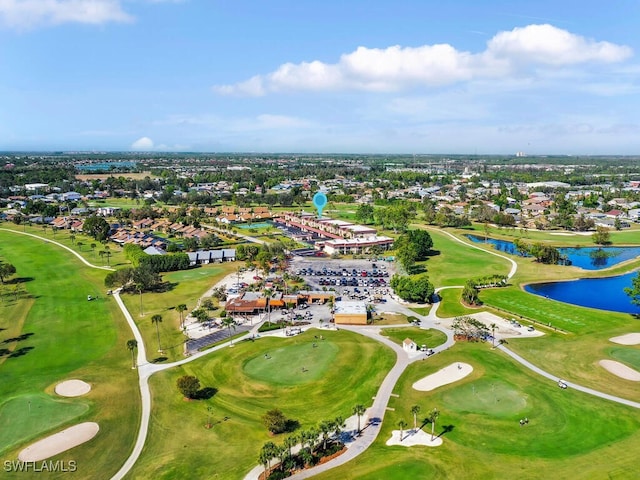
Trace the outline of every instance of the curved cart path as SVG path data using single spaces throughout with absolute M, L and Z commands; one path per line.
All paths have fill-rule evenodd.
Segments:
M 363 431 L 361 435 L 344 454 L 326 463 L 299 473 L 288 478 L 297 479 L 308 478 L 346 463 L 364 452 L 376 439 L 380 431 L 380 426 L 395 384 L 408 365 L 424 357 L 420 356 L 411 358 L 397 345 L 370 327 L 340 327 L 370 337 L 392 348 L 397 353 L 397 361 L 382 383 L 372 405 L 368 410 L 369 425 Z M 227 342 L 198 353 L 186 359 L 164 365 L 152 364 L 147 361 L 143 338 L 131 315 L 120 297 L 118 289 L 113 296 L 124 315 L 138 344 L 137 360 L 142 404 L 141 416 L 137 439 L 132 452 L 120 469 L 111 479 L 117 480 L 122 479 L 132 468 L 142 452 L 147 436 L 151 410 L 151 395 L 148 382 L 149 377 L 155 373 L 196 360 L 210 353 L 228 346 L 232 342 Z M 435 302 L 427 316 L 418 315 L 407 307 L 400 305 L 395 309 L 414 316 L 422 317 L 422 328 L 434 328 L 444 332 L 447 336 L 446 342 L 433 350 L 439 352 L 451 347 L 454 343 L 452 332 L 437 324 L 437 310 L 440 302 Z M 568 387 L 603 399 L 640 409 L 640 403 L 615 396 L 570 382 L 565 381 Z M 522 365 L 540 375 L 556 383 L 558 377 L 536 366 L 501 344 L 499 349 Z M 30 236 L 56 245 L 70 252 L 82 261 L 86 266 L 109 271 L 114 271 L 112 267 L 99 266 L 93 265 L 72 249 L 58 242 L 29 233 L 1 228 L 2 231 Z M 517 262 L 505 256 L 467 243 L 448 232 L 439 230 L 462 244 L 508 260 L 512 266 L 507 278 L 512 278 L 517 270 Z M 446 288 L 462 288 L 462 285 L 437 288 L 436 292 Z M 248 337 L 252 333 L 248 333 L 235 341 Z
M 54 240 L 49 239 L 30 233 L 13 230 L 4 228 L 0 228 L 1 231 L 17 234 L 33 237 L 44 241 L 50 243 L 54 244 L 68 251 L 74 255 L 83 263 L 88 267 L 110 271 L 115 271 L 115 268 L 108 266 L 98 266 L 93 264 L 89 262 L 83 257 L 78 253 L 69 247 L 61 243 Z

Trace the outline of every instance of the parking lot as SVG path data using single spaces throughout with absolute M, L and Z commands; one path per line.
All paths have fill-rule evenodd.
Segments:
M 345 299 L 353 299 L 371 301 L 383 301 L 390 289 L 389 284 L 393 266 L 383 261 L 357 260 L 347 260 L 296 258 L 291 263 L 290 269 L 292 273 L 303 278 L 312 289 L 321 290 L 334 290 Z

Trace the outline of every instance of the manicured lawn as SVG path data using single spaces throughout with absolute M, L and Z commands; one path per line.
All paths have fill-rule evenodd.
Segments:
M 312 343 L 307 342 L 294 345 L 289 345 L 271 350 L 262 355 L 255 355 L 244 362 L 243 371 L 251 380 L 286 386 L 307 384 L 318 380 L 325 376 L 327 369 L 334 365 L 339 349 L 335 343 L 319 340 Z
M 441 298 L 441 302 L 437 312 L 438 317 L 448 318 L 468 315 L 485 310 L 487 308 L 468 308 L 463 305 L 461 301 L 461 297 L 462 289 L 459 288 L 455 289 L 446 289 L 439 292 Z
M 151 379 L 154 410 L 148 440 L 142 455 L 129 478 L 206 478 L 216 474 L 225 479 L 241 478 L 256 465 L 259 450 L 267 440 L 282 444 L 284 435 L 270 437 L 260 419 L 267 410 L 277 407 L 289 418 L 298 421 L 301 429 L 307 429 L 322 420 L 350 416 L 353 406 L 359 403 L 370 405 L 380 383 L 395 361 L 395 356 L 391 350 L 365 337 L 346 331 L 311 330 L 298 336 L 286 338 L 264 337 L 254 342 L 243 342 L 178 368 L 155 375 Z M 203 386 L 219 389 L 210 400 L 186 402 L 182 399 L 175 386 L 176 378 L 186 374 L 197 375 Z M 324 356 L 321 377 L 314 381 L 296 382 L 296 376 L 312 375 L 317 352 Z M 213 429 L 205 429 L 208 405 L 213 407 Z M 296 367 L 280 376 L 277 369 L 286 363 L 287 357 Z M 275 361 L 280 362 L 269 373 L 259 364 Z M 313 342 L 323 343 L 328 352 L 323 354 L 312 347 Z M 313 338 L 321 332 L 325 340 Z M 302 373 L 301 366 L 308 368 L 310 372 Z M 264 359 L 265 353 L 273 357 L 269 360 Z
M 0 423 L 3 427 L 0 431 L 0 452 L 13 446 L 21 444 L 29 440 L 37 439 L 42 431 L 51 429 L 68 422 L 88 411 L 90 407 L 87 401 L 82 399 L 56 399 L 44 393 L 35 393 L 14 397 L 3 403 L 0 407 Z
M 238 261 L 219 264 L 211 264 L 192 269 L 163 274 L 163 280 L 171 285 L 169 290 L 164 292 L 147 292 L 142 294 L 142 309 L 143 315 L 140 315 L 140 295 L 133 293 L 122 294 L 121 297 L 142 333 L 149 360 L 153 360 L 156 356 L 158 345 L 156 326 L 150 321 L 155 314 L 161 315 L 162 321 L 158 326 L 163 354 L 158 356 L 165 356 L 167 361 L 174 361 L 184 358 L 184 343 L 188 338 L 180 331 L 180 316 L 175 307 L 180 304 L 187 304 L 188 310 L 182 313 L 184 317 L 196 307 L 197 301 L 203 294 L 225 276 L 236 271 L 238 267 Z M 211 312 L 212 317 L 220 312 L 220 308 L 215 312 Z
M 458 285 L 464 285 L 467 280 L 472 278 L 495 274 L 507 274 L 511 267 L 508 261 L 477 249 L 466 247 L 440 231 L 430 228 L 428 230 L 433 240 L 435 250 L 437 254 L 428 258 L 425 262 L 419 262 L 426 270 L 432 283 L 436 287 Z
M 570 390 L 561 390 L 555 384 L 521 368 L 498 351 L 492 351 L 484 344 L 459 344 L 450 350 L 410 366 L 394 390 L 400 396 L 391 398 L 390 407 L 395 409 L 386 413 L 380 435 L 372 447 L 352 462 L 313 478 L 326 479 L 339 478 L 343 479 L 408 478 L 407 472 L 419 472 L 415 478 L 425 478 L 420 472 L 427 472 L 427 478 L 610 478 L 633 478 L 636 472 L 635 453 L 640 446 L 640 418 L 636 410 Z M 405 420 L 411 429 L 413 423 L 410 411 L 413 404 L 421 407 L 420 421 L 435 406 L 440 412 L 435 431 L 445 442 L 438 448 L 385 446 L 400 419 Z M 459 382 L 442 387 L 432 392 L 416 392 L 411 385 L 417 380 L 459 360 L 474 366 L 474 373 Z M 518 419 L 529 418 L 529 423 L 521 427 Z M 430 424 L 425 424 L 424 429 L 430 433 Z
M 0 341 L 20 337 L 1 346 L 20 355 L 6 356 L 0 366 L 0 408 L 3 416 L 11 415 L 10 446 L 0 446 L 3 458 L 14 458 L 29 442 L 81 421 L 97 421 L 101 431 L 95 439 L 55 458 L 76 461 L 83 478 L 109 479 L 120 466 L 132 448 L 139 417 L 139 403 L 136 372 L 129 369 L 129 353 L 124 345 L 131 335 L 115 302 L 106 296 L 91 302 L 86 301 L 87 292 L 101 291 L 105 272 L 88 268 L 65 250 L 37 239 L 0 230 L 0 255 L 15 266 L 27 293 L 21 298 L 0 304 L 0 329 Z M 94 389 L 82 399 L 61 400 L 52 392 L 55 384 L 72 377 L 88 381 Z M 39 478 L 41 473 L 20 473 L 20 478 Z M 51 474 L 48 478 L 62 478 L 63 473 Z M 28 410 L 28 398 L 32 398 L 32 412 Z M 35 417 L 39 409 L 47 414 Z M 3 418 L 1 422 L 4 431 L 7 424 Z M 26 398 L 26 408 L 20 408 Z M 51 409 L 55 414 L 46 413 Z
M 372 321 L 372 325 L 398 325 L 400 324 L 404 325 L 408 324 L 408 319 L 406 315 L 398 313 L 392 312 L 384 312 L 382 313 L 377 313 L 373 316 Z M 382 309 L 385 307 L 379 304 L 378 309 Z
M 431 329 L 422 329 L 418 327 L 408 327 L 404 328 L 386 328 L 381 330 L 382 335 L 387 336 L 393 341 L 401 346 L 406 337 L 412 340 L 419 346 L 426 345 L 430 348 L 436 347 L 442 344 L 446 341 L 446 335 L 439 330 Z
M 609 350 L 609 353 L 612 359 L 619 361 L 626 364 L 632 368 L 640 371 L 640 349 L 632 347 L 614 347 Z

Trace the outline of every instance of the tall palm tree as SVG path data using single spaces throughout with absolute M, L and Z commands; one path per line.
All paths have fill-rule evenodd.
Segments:
M 278 447 L 272 442 L 270 441 L 264 444 L 260 452 L 259 461 L 267 466 L 265 470 L 265 478 L 267 478 L 267 470 L 270 470 L 270 462 L 274 459 L 277 454 Z
M 224 327 L 228 328 L 229 335 L 228 333 L 229 339 L 231 336 L 231 329 L 233 328 L 234 332 L 236 329 L 236 325 L 234 320 L 230 317 L 226 317 L 222 319 L 222 323 Z M 233 346 L 233 341 L 231 338 L 231 343 Z
M 491 327 L 492 335 L 492 347 L 495 347 L 495 331 L 497 327 L 498 326 L 494 323 L 492 323 L 490 327 Z
M 272 293 L 272 290 L 268 288 L 263 289 L 263 293 L 267 301 L 267 305 L 268 311 L 267 321 L 269 326 L 271 325 L 270 319 L 271 305 L 270 301 Z
M 82 246 L 84 245 L 84 243 L 80 241 L 75 244 L 79 247 L 78 248 L 80 252 L 82 250 Z
M 284 446 L 287 448 L 288 452 L 288 456 L 291 457 L 292 455 L 292 449 L 298 442 L 298 437 L 295 435 L 288 435 L 284 440 Z
M 418 431 L 417 430 L 417 416 L 419 413 L 421 409 L 422 408 L 418 405 L 415 405 L 411 407 L 411 414 L 413 415 L 414 423 L 414 430 Z
M 406 421 L 402 420 L 400 420 L 397 425 L 399 426 L 400 430 L 400 442 L 402 442 L 403 438 L 403 434 L 404 430 L 407 426 L 407 425 Z
M 357 434 L 360 435 L 361 433 L 361 417 L 366 411 L 366 410 L 365 406 L 361 404 L 358 404 L 353 407 L 353 414 L 357 415 Z
M 432 425 L 432 430 L 431 439 L 433 442 L 434 438 L 434 434 L 435 424 L 440 412 L 435 407 L 430 414 L 429 417 L 429 421 L 430 421 Z
M 135 355 L 135 351 L 137 348 L 138 344 L 136 340 L 135 339 L 131 339 L 127 341 L 127 348 L 131 351 L 132 359 L 132 369 L 135 369 L 136 367 Z
M 323 450 L 326 450 L 330 432 L 333 430 L 333 426 L 332 422 L 328 421 L 325 420 L 320 423 L 318 427 L 322 436 L 323 444 Z
M 76 237 L 72 232 L 69 237 L 72 244 L 72 245 L 76 243 L 75 242 Z
M 179 313 L 180 317 L 180 321 L 181 329 L 184 329 L 184 324 L 183 311 L 184 313 L 187 309 L 187 308 L 186 304 L 179 304 L 176 308 L 176 309 Z
M 155 324 L 156 328 L 158 344 L 158 352 L 162 352 L 160 338 L 159 329 L 159 325 L 163 320 L 161 315 L 157 314 L 156 314 L 152 316 L 151 320 L 152 324 Z
M 97 245 L 95 243 L 91 243 L 90 246 L 91 250 L 95 257 L 95 249 Z

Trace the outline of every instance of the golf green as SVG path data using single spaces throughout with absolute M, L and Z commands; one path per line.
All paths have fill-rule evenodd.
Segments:
M 611 357 L 618 361 L 622 362 L 635 369 L 640 371 L 640 349 L 634 348 L 615 347 L 610 349 L 610 353 Z
M 79 416 L 89 410 L 89 406 L 84 400 L 57 400 L 43 393 L 41 394 L 31 394 L 15 397 L 3 403 L 0 407 L 0 448 L 0 452 L 10 447 L 16 445 L 33 438 L 38 438 L 42 432 L 46 432 Z
M 338 346 L 330 340 L 307 340 L 302 343 L 284 346 L 250 358 L 243 364 L 243 372 L 252 379 L 278 385 L 298 385 L 316 381 L 321 378 L 327 370 L 334 362 L 339 350 Z
M 451 410 L 463 413 L 483 414 L 504 418 L 523 413 L 527 406 L 526 395 L 521 392 L 514 386 L 501 380 L 481 378 L 473 382 L 463 385 L 443 393 L 442 397 Z

